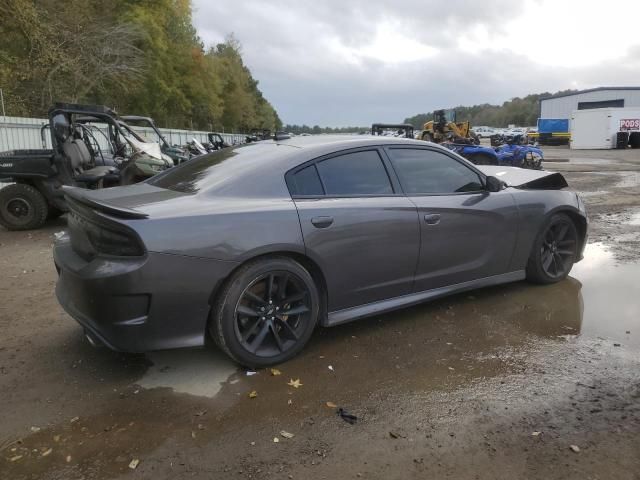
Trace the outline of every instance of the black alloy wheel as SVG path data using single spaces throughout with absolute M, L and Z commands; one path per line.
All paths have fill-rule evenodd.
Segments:
M 541 257 L 543 270 L 550 278 L 557 278 L 565 276 L 573 264 L 576 254 L 576 235 L 571 221 L 566 219 L 561 219 L 549 225 L 544 235 L 541 250 Z
M 275 256 L 255 260 L 240 267 L 227 281 L 217 296 L 209 328 L 212 337 L 218 346 L 233 359 L 244 366 L 259 368 L 281 363 L 295 356 L 310 339 L 318 319 L 320 308 L 320 293 L 312 276 L 300 263 L 288 257 Z
M 294 346 L 303 333 L 305 324 L 309 321 L 311 313 L 310 295 L 303 281 L 292 273 L 284 271 L 266 273 L 257 278 L 245 289 L 236 306 L 235 313 L 235 332 L 237 341 L 249 352 L 260 357 L 272 357 L 286 352 Z
M 538 236 L 534 245 L 534 249 L 527 265 L 527 278 L 538 283 L 553 283 L 564 279 L 569 273 L 577 257 L 578 251 L 578 234 L 575 224 L 569 216 L 560 213 L 552 216 Z

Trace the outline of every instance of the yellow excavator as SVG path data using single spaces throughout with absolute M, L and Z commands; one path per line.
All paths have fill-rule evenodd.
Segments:
M 433 116 L 433 120 L 425 123 L 419 138 L 426 141 L 437 143 L 448 142 L 455 143 L 478 144 L 479 140 L 471 130 L 471 126 L 469 121 L 461 122 L 456 122 L 456 113 L 453 108 L 448 110 L 435 110 Z

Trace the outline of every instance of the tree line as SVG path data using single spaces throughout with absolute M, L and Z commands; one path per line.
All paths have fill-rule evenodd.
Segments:
M 371 130 L 370 127 L 359 127 L 355 126 L 339 127 L 321 127 L 317 125 L 311 126 L 306 125 L 286 124 L 282 130 L 288 133 L 293 133 L 297 135 L 302 133 L 315 134 L 330 134 L 353 133 L 357 133 Z
M 506 127 L 511 124 L 519 126 L 536 126 L 539 115 L 539 100 L 552 95 L 551 93 L 530 94 L 522 98 L 516 97 L 499 105 L 483 104 L 471 106 L 455 106 L 457 121 L 470 121 L 471 125 L 481 126 Z M 414 115 L 405 119 L 404 122 L 414 125 L 415 128 L 420 129 L 428 121 L 433 120 L 433 112 Z M 574 92 L 576 90 L 565 90 L 556 93 L 558 94 Z
M 246 132 L 253 128 L 280 129 L 282 124 L 275 109 L 264 97 L 250 71 L 243 62 L 240 42 L 232 35 L 214 47 L 206 48 L 192 24 L 191 0 L 64 0 L 1 0 L 0 8 L 0 86 L 3 90 L 7 116 L 43 116 L 54 101 L 108 105 L 120 113 L 152 116 L 159 126 L 231 132 Z

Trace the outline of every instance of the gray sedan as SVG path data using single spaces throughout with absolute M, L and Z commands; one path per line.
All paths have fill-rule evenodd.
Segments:
M 268 141 L 226 149 L 192 160 L 138 185 L 100 190 L 66 189 L 69 207 L 68 232 L 55 244 L 54 257 L 59 276 L 56 292 L 62 307 L 81 324 L 91 342 L 130 352 L 203 345 L 208 335 L 239 364 L 255 367 L 277 364 L 299 353 L 317 325 L 330 326 L 400 308 L 453 293 L 525 279 L 542 284 L 564 280 L 575 262 L 581 260 L 588 230 L 584 204 L 560 174 L 505 167 L 475 166 L 449 150 L 426 142 L 382 137 L 343 137 L 315 136 Z

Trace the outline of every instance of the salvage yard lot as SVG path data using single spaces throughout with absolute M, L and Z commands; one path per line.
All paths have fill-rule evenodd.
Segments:
M 308 347 L 297 358 L 278 367 L 249 376 L 212 348 L 129 355 L 89 347 L 78 325 L 61 310 L 53 294 L 56 276 L 50 252 L 55 233 L 65 228 L 64 217 L 34 232 L 0 232 L 0 329 L 0 403 L 4 408 L 0 431 L 0 478 L 9 478 L 360 478 L 639 478 L 640 457 L 640 159 L 636 151 L 573 152 L 563 148 L 545 148 L 548 169 L 564 172 L 571 187 L 583 194 L 591 222 L 585 260 L 576 265 L 569 280 L 545 287 L 520 283 L 468 293 L 335 328 L 317 331 Z M 359 417 L 353 426 L 341 419 L 332 403 Z

